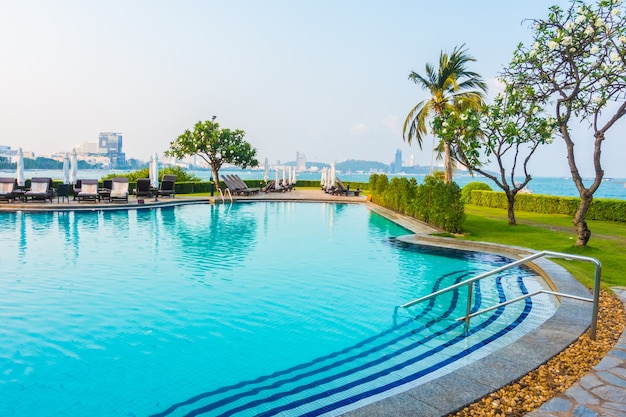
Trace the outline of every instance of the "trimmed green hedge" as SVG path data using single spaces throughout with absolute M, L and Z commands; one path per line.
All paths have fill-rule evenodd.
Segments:
M 515 198 L 515 210 L 549 214 L 561 214 L 574 216 L 580 204 L 580 199 L 576 197 L 553 196 L 537 194 L 517 194 Z M 612 221 L 619 222 L 626 222 L 626 201 L 614 199 L 594 199 L 591 204 L 585 219 L 592 220 Z M 475 205 L 496 208 L 507 209 L 507 201 L 505 193 L 501 192 L 478 190 L 472 190 L 469 203 Z
M 373 174 L 370 178 L 369 188 L 372 194 L 372 202 L 400 213 L 405 214 L 423 221 L 452 233 L 458 233 L 462 231 L 462 225 L 465 219 L 464 205 L 461 199 L 461 191 L 456 183 L 445 184 L 442 178 L 430 176 L 425 177 L 423 184 L 417 184 L 415 178 L 408 179 L 404 177 L 393 177 L 390 182 L 386 175 Z

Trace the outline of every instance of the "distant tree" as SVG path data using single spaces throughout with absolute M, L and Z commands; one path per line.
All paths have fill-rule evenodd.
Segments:
M 215 182 L 219 184 L 219 169 L 226 163 L 245 168 L 258 166 L 258 161 L 255 157 L 257 152 L 249 143 L 244 140 L 245 131 L 220 128 L 213 115 L 212 121 L 196 122 L 193 131 L 187 130 L 170 143 L 170 149 L 164 152 L 166 156 L 172 156 L 179 159 L 195 155 L 201 157 L 211 168 Z
M 573 220 L 577 233 L 576 246 L 586 246 L 591 236 L 586 220 L 586 216 L 596 190 L 600 187 L 604 174 L 601 161 L 601 152 L 607 133 L 626 112 L 626 22 L 620 0 L 598 0 L 592 5 L 580 0 L 573 0 L 566 11 L 558 6 L 552 6 L 547 19 L 533 21 L 533 45 L 529 48 L 520 43 L 506 74 L 516 88 L 535 87 L 535 98 L 540 102 L 552 101 L 555 105 L 556 118 L 560 134 L 566 145 L 568 162 L 572 178 L 579 192 L 581 201 Z M 578 151 L 578 158 L 591 156 L 595 174 L 593 181 L 589 186 L 585 185 L 577 164 L 572 127 L 580 123 L 589 125 L 589 139 L 594 141 L 591 155 Z
M 185 182 L 200 181 L 199 177 L 186 171 L 182 168 L 178 166 L 167 166 L 159 168 L 159 177 L 166 175 L 176 175 L 176 182 Z M 140 169 L 126 173 L 120 173 L 116 172 L 106 175 L 101 179 L 111 179 L 118 176 L 127 177 L 132 182 L 136 182 L 140 178 L 149 178 L 149 167 L 145 167 Z
M 540 145 L 550 143 L 555 132 L 556 123 L 553 118 L 544 117 L 541 107 L 533 100 L 534 90 L 529 86 L 519 89 L 515 89 L 508 86 L 503 93 L 497 95 L 492 104 L 484 106 L 480 112 L 473 109 L 467 109 L 463 112 L 451 111 L 447 109 L 433 120 L 433 129 L 442 139 L 455 138 L 451 157 L 472 172 L 477 172 L 490 179 L 503 190 L 507 198 L 508 219 L 509 225 L 516 225 L 514 207 L 516 194 L 525 188 L 532 178 L 528 170 L 528 164 Z M 494 157 L 498 167 L 497 175 L 482 167 L 490 162 L 489 157 Z M 515 181 L 520 169 L 524 178 L 521 182 Z
M 408 114 L 403 125 L 403 139 L 411 145 L 412 140 L 416 140 L 421 150 L 423 137 L 428 134 L 427 121 L 432 117 L 443 114 L 445 109 L 458 111 L 470 108 L 478 109 L 483 103 L 487 85 L 478 74 L 467 70 L 467 63 L 475 61 L 463 47 L 455 47 L 451 55 L 441 52 L 438 69 L 427 63 L 425 69 L 427 75 L 423 76 L 415 72 L 409 73 L 409 79 L 431 93 L 431 97 L 418 103 Z M 445 159 L 445 183 L 452 182 L 452 162 L 450 156 L 450 147 L 455 138 L 444 139 L 439 137 L 441 141 L 439 145 L 443 151 Z

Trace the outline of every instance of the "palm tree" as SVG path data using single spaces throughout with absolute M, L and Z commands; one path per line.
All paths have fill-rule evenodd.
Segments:
M 454 48 L 450 55 L 442 51 L 439 60 L 439 70 L 435 69 L 431 64 L 427 63 L 425 68 L 426 78 L 412 70 L 408 78 L 430 92 L 431 97 L 418 103 L 407 115 L 403 128 L 403 139 L 411 145 L 412 140 L 416 140 L 421 150 L 423 137 L 428 134 L 426 121 L 433 116 L 441 116 L 445 108 L 464 110 L 468 108 L 478 108 L 484 104 L 484 94 L 487 89 L 487 85 L 481 78 L 479 74 L 466 70 L 466 64 L 476 60 L 467 53 L 463 46 Z M 450 148 L 452 144 L 442 140 L 438 147 L 443 150 L 445 158 L 445 183 L 452 182 L 452 166 L 450 154 Z

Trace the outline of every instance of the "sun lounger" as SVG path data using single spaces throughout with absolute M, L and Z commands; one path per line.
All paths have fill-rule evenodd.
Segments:
M 223 175 L 222 179 L 229 190 L 232 194 L 249 196 L 249 195 L 260 192 L 258 188 L 250 188 L 246 186 L 241 179 L 238 179 L 231 175 Z
M 37 177 L 31 179 L 30 189 L 24 193 L 24 202 L 27 202 L 29 198 L 32 200 L 42 200 L 45 202 L 50 199 L 51 204 L 54 194 L 52 179 L 48 177 Z
M 15 200 L 15 193 L 14 195 L 16 180 L 13 178 L 2 177 L 4 178 L 0 178 L 0 200 L 4 200 L 10 202 Z
M 135 192 L 136 197 L 152 197 L 152 193 L 150 183 L 151 185 L 151 182 L 149 178 L 138 178 L 136 183 L 136 187 Z
M 158 193 L 159 196 L 168 196 L 173 198 L 175 195 L 175 189 L 176 175 L 163 175 Z
M 343 195 L 347 196 L 351 194 L 355 196 L 359 196 L 360 190 L 352 191 L 350 190 L 350 186 L 345 186 L 339 178 L 336 178 L 336 185 L 334 189 L 332 190 L 332 194 L 337 195 Z
M 78 201 L 90 201 L 94 202 L 99 199 L 98 188 L 98 180 L 92 179 L 82 179 L 81 182 L 81 190 L 77 193 L 76 197 Z
M 112 183 L 112 187 L 110 195 L 110 202 L 117 201 L 128 202 L 128 197 L 129 181 L 127 177 L 115 177 Z

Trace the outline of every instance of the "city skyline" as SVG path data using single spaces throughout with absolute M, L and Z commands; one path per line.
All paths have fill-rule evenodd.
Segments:
M 402 0 L 387 3 L 367 1 L 296 3 L 283 0 L 226 2 L 185 0 L 173 3 L 142 0 L 99 2 L 26 0 L 7 4 L 0 19 L 0 50 L 4 56 L 0 72 L 4 90 L 0 98 L 0 143 L 16 148 L 32 149 L 43 155 L 70 149 L 104 131 L 123 132 L 127 157 L 145 160 L 155 151 L 161 155 L 179 134 L 214 115 L 222 127 L 246 131 L 246 140 L 257 149 L 259 160 L 291 160 L 297 152 L 305 153 L 310 162 L 328 162 L 350 159 L 391 162 L 397 148 L 406 155 L 415 154 L 415 164 L 430 165 L 432 137 L 425 138 L 423 151 L 402 141 L 402 125 L 410 109 L 428 94 L 407 79 L 411 70 L 422 74 L 427 63 L 436 64 L 440 53 L 464 44 L 475 60 L 469 68 L 482 76 L 489 85 L 489 99 L 500 90 L 496 76 L 508 64 L 518 43 L 530 41 L 530 19 L 547 17 L 550 4 L 569 5 L 565 0 L 516 2 L 504 6 L 485 0 L 470 3 L 454 0 L 444 18 L 438 5 Z M 533 175 L 570 176 L 563 141 L 556 137 L 554 143 L 541 149 L 529 166 Z M 603 166 L 608 177 L 626 177 L 621 159 L 626 150 L 620 135 L 622 120 L 608 134 L 603 147 Z M 577 153 L 590 152 L 592 139 L 584 126 L 577 129 Z M 590 158 L 578 158 L 582 176 L 594 173 Z

